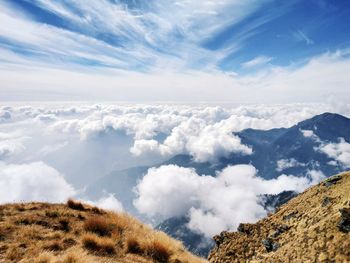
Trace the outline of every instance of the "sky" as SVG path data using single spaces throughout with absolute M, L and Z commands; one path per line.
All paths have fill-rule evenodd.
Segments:
M 284 103 L 305 102 L 324 102 L 330 98 L 346 101 L 350 99 L 350 27 L 350 1 L 312 0 L 307 1 L 297 0 L 284 1 L 270 0 L 222 0 L 218 1 L 206 0 L 157 0 L 69 0 L 2 0 L 0 6 L 0 101 L 72 101 L 183 102 Z

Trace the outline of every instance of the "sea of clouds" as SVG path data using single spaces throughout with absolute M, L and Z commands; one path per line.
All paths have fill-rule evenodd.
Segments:
M 0 106 L 0 203 L 27 201 L 63 202 L 70 197 L 81 199 L 108 209 L 119 211 L 123 210 L 123 205 L 114 194 L 101 191 L 97 200 L 85 195 L 85 188 L 103 176 L 113 171 L 143 165 L 151 167 L 161 163 L 178 154 L 190 154 L 196 162 L 216 162 L 220 158 L 234 152 L 246 155 L 252 154 L 254 150 L 242 143 L 239 137 L 231 134 L 247 128 L 266 129 L 291 126 L 301 121 L 327 111 L 340 113 L 345 116 L 350 116 L 350 106 L 346 104 L 306 104 L 222 106 L 161 104 L 157 105 L 126 104 L 52 103 L 10 103 Z M 317 171 L 309 171 L 307 178 L 281 174 L 277 179 L 265 180 L 256 176 L 257 170 L 251 165 L 230 166 L 218 172 L 216 177 L 196 173 L 193 169 L 172 165 L 166 165 L 155 168 L 151 168 L 132 190 L 136 193 L 134 204 L 138 211 L 150 217 L 156 216 L 164 219 L 176 216 L 188 216 L 190 219 L 188 227 L 209 237 L 225 229 L 235 229 L 240 222 L 252 222 L 267 214 L 257 199 L 260 194 L 275 194 L 285 190 L 301 191 L 325 177 Z M 322 144 L 318 150 L 323 152 L 345 167 L 349 167 L 350 144 L 340 138 L 339 143 Z M 278 167 L 282 168 L 300 164 L 294 160 L 280 160 Z M 314 136 L 304 130 L 304 136 Z

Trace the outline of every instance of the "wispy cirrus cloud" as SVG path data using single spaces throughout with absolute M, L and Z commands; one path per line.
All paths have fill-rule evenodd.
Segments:
M 336 86 L 336 93 L 347 96 L 344 87 L 349 83 L 345 76 L 340 74 L 344 68 L 348 68 L 344 44 L 340 50 L 341 55 L 326 62 L 317 64 L 324 57 L 333 57 L 338 51 L 324 53 L 325 48 L 317 45 L 308 35 L 313 30 L 297 30 L 294 37 L 304 42 L 316 50 L 312 55 L 299 58 L 291 64 L 283 59 L 284 54 L 294 52 L 280 52 L 276 57 L 273 53 L 286 43 L 278 43 L 290 31 L 288 22 L 275 32 L 273 24 L 281 22 L 284 15 L 298 10 L 303 7 L 299 1 L 290 1 L 284 4 L 269 0 L 260 1 L 252 0 L 242 2 L 236 0 L 210 1 L 179 0 L 175 1 L 83 1 L 21 0 L 19 1 L 1 1 L 0 6 L 0 18 L 3 25 L 0 29 L 0 58 L 1 100 L 14 100 L 31 99 L 48 100 L 93 100 L 160 101 L 187 101 L 189 97 L 199 101 L 218 101 L 227 100 L 239 102 L 256 102 L 262 98 L 268 102 L 289 101 L 318 101 L 327 96 L 325 86 Z M 313 73 L 318 70 L 324 71 L 321 78 Z M 270 48 L 266 48 L 261 53 L 260 48 L 270 43 Z M 251 42 L 263 44 L 251 48 Z M 304 96 L 298 87 L 309 93 Z M 256 95 L 252 97 L 252 89 Z
M 264 65 L 268 63 L 274 59 L 271 57 L 263 56 L 259 56 L 257 57 L 256 57 L 251 60 L 245 62 L 240 65 L 245 68 L 250 68 Z
M 310 45 L 314 44 L 314 41 L 307 35 L 306 34 L 306 33 L 301 30 L 298 30 L 293 33 L 294 38 L 298 41 L 305 42 L 306 45 Z

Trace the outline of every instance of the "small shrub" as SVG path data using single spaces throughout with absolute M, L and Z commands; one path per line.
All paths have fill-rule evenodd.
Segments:
M 140 245 L 140 244 L 136 238 L 130 237 L 129 237 L 126 243 L 126 251 L 127 253 L 138 254 L 140 255 L 143 254 L 143 250 Z
M 85 211 L 85 208 L 81 202 L 78 202 L 71 199 L 70 198 L 67 202 L 67 206 L 72 209 L 81 211 Z
M 84 230 L 88 232 L 92 232 L 97 234 L 100 236 L 110 236 L 113 229 L 111 224 L 105 218 L 95 216 L 97 217 L 91 217 L 87 219 L 84 223 Z
M 93 253 L 99 255 L 105 256 L 112 255 L 116 253 L 114 243 L 110 238 L 101 237 L 91 234 L 85 234 L 82 239 L 83 247 Z

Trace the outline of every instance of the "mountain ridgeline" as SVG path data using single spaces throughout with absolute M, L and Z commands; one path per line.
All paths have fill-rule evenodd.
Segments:
M 213 263 L 260 262 L 350 262 L 350 171 L 329 178 L 317 185 L 300 194 L 281 207 L 276 213 L 270 215 L 254 224 L 241 224 L 236 232 L 223 232 L 214 237 L 217 246 L 209 254 L 209 261 Z
M 291 127 L 266 130 L 248 129 L 235 133 L 240 138 L 242 143 L 253 149 L 252 155 L 245 155 L 233 153 L 226 157 L 222 157 L 214 163 L 206 162 L 197 162 L 189 155 L 179 154 L 166 161 L 152 167 L 171 164 L 185 167 L 192 167 L 200 174 L 216 176 L 216 172 L 230 165 L 241 164 L 251 164 L 257 169 L 259 177 L 266 179 L 276 178 L 282 174 L 301 176 L 307 175 L 310 170 L 316 170 L 321 172 L 327 177 L 342 172 L 345 168 L 343 164 L 331 158 L 324 152 L 319 150 L 321 146 L 330 143 L 339 143 L 341 139 L 350 143 L 350 119 L 338 114 L 325 113 L 303 121 Z M 93 196 L 103 191 L 113 193 L 122 201 L 125 208 L 132 213 L 139 216 L 133 205 L 133 201 L 136 197 L 132 190 L 140 179 L 146 174 L 149 167 L 142 166 L 119 171 L 114 171 L 100 178 L 88 187 L 87 194 Z M 204 244 L 198 241 L 198 234 L 187 229 L 188 218 L 169 218 L 157 226 L 170 235 L 183 241 L 190 250 L 201 255 L 206 255 L 210 249 L 212 244 Z M 273 196 L 262 196 L 262 205 L 267 209 L 272 209 L 279 206 L 295 196 L 295 192 L 288 192 Z M 283 165 L 284 161 L 288 165 Z

